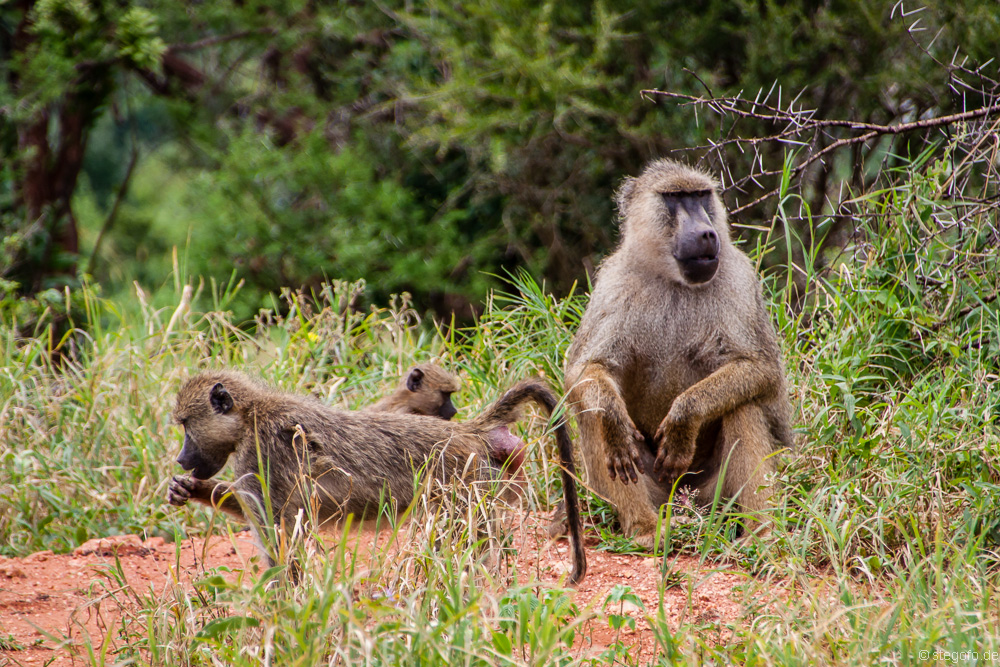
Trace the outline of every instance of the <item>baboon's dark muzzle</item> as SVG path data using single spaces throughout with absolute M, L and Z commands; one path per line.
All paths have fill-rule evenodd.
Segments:
M 443 404 L 439 411 L 439 416 L 445 420 L 449 420 L 457 414 L 457 410 L 450 401 L 444 404 Z
M 186 435 L 184 445 L 180 454 L 177 459 L 177 463 L 186 471 L 190 471 L 193 477 L 197 479 L 209 479 L 220 471 L 224 464 L 220 465 L 213 461 L 209 460 L 198 452 L 196 447 L 191 444 Z
M 693 284 L 705 283 L 713 278 L 718 268 L 719 262 L 720 242 L 715 229 L 709 224 L 685 217 L 681 216 L 674 256 L 680 267 L 686 281 Z
M 719 267 L 719 236 L 712 225 L 712 214 L 700 200 L 695 201 L 688 198 L 680 198 L 674 210 L 675 220 L 677 228 L 674 244 L 674 258 L 677 262 L 686 281 L 692 284 L 706 283 L 714 277 Z
M 206 480 L 211 478 L 220 471 L 222 467 L 211 462 L 200 460 L 194 464 L 188 462 L 182 463 L 178 458 L 178 462 L 184 470 L 189 471 L 192 477 L 196 479 Z
M 196 457 L 192 454 L 187 446 L 185 446 L 176 460 L 182 469 L 187 470 L 193 470 L 197 465 Z

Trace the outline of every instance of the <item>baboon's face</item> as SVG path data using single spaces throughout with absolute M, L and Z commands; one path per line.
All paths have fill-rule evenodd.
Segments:
M 685 281 L 690 284 L 701 284 L 710 281 L 715 275 L 719 265 L 720 242 L 718 233 L 713 224 L 712 210 L 714 203 L 713 192 L 708 191 L 662 193 L 664 207 L 673 225 L 673 258 L 676 262 Z
M 210 479 L 223 468 L 230 454 L 235 450 L 240 437 L 242 421 L 235 408 L 234 399 L 222 383 L 211 385 L 192 381 L 183 387 L 178 397 L 173 419 L 185 429 L 184 445 L 176 461 L 182 468 L 189 471 L 197 479 Z
M 431 377 L 422 369 L 418 367 L 411 370 L 407 377 L 405 382 L 407 390 L 411 393 L 408 403 L 413 413 L 420 415 L 439 417 L 449 421 L 457 412 L 451 397 L 455 390 L 453 378 L 442 371 L 438 372 L 446 377 L 441 378 Z
M 441 393 L 442 404 L 438 411 L 438 416 L 445 420 L 449 420 L 458 412 L 452 402 L 451 396 L 451 392 L 442 392 Z
M 721 252 L 728 240 L 728 227 L 724 208 L 718 196 L 716 181 L 707 174 L 672 160 L 658 160 L 649 164 L 639 177 L 625 179 L 616 196 L 624 237 L 632 261 L 649 266 L 671 281 L 691 286 L 708 284 L 718 272 Z

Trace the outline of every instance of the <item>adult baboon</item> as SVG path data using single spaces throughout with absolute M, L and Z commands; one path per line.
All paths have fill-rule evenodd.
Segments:
M 425 416 L 338 411 L 316 399 L 275 391 L 239 372 L 217 371 L 200 373 L 181 386 L 173 416 L 185 429 L 184 445 L 177 462 L 192 474 L 175 476 L 168 487 L 168 502 L 180 506 L 191 500 L 216 507 L 244 521 L 249 510 L 265 559 L 274 562 L 264 545 L 271 525 L 280 533 L 291 529 L 300 510 L 315 507 L 320 524 L 352 516 L 362 519 L 375 517 L 388 498 L 401 510 L 413 501 L 414 471 L 426 467 L 426 473 L 446 482 L 462 477 L 463 471 L 472 470 L 475 479 L 496 478 L 497 470 L 491 456 L 506 461 L 512 457 L 498 430 L 517 418 L 521 404 L 534 400 L 551 414 L 558 403 L 554 393 L 538 381 L 528 380 L 517 384 L 470 422 L 455 423 Z M 564 422 L 556 430 L 574 557 L 570 583 L 579 582 L 586 572 L 571 442 Z M 229 483 L 210 480 L 225 464 L 232 454 L 237 481 Z
M 767 508 L 771 492 L 767 475 L 773 467 L 769 456 L 775 443 L 790 445 L 789 410 L 779 348 L 765 309 L 757 277 L 749 259 L 731 243 L 726 214 L 713 177 L 669 159 L 651 162 L 638 178 L 626 178 L 616 196 L 622 236 L 618 249 L 601 264 L 585 315 L 568 353 L 565 369 L 566 388 L 580 427 L 580 442 L 591 488 L 614 504 L 624 531 L 648 547 L 652 545 L 659 506 L 665 502 L 675 479 L 698 491 L 697 500 L 710 503 L 720 482 L 722 498 L 736 498 L 743 509 L 753 512 Z
M 439 417 L 449 421 L 457 412 L 450 396 L 461 388 L 456 377 L 436 364 L 424 363 L 412 367 L 394 392 L 363 410 L 367 412 L 390 412 L 402 414 L 412 414 Z

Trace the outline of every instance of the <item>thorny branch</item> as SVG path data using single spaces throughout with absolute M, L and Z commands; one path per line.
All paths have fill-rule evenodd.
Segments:
M 718 95 L 692 72 L 704 92 L 696 95 L 660 90 L 642 90 L 641 95 L 650 101 L 667 99 L 718 119 L 717 139 L 685 150 L 698 151 L 713 163 L 729 196 L 736 197 L 730 215 L 765 215 L 764 206 L 772 210 L 788 204 L 775 202 L 775 197 L 791 195 L 799 202 L 798 216 L 782 215 L 802 244 L 788 246 L 792 256 L 773 259 L 780 264 L 798 265 L 794 279 L 827 271 L 846 253 L 865 258 L 873 228 L 864 221 L 881 209 L 867 205 L 895 187 L 895 167 L 914 161 L 925 164 L 930 187 L 902 204 L 924 230 L 920 244 L 929 244 L 954 230 L 975 232 L 979 248 L 1000 242 L 1000 80 L 985 71 L 989 63 L 972 67 L 956 53 L 949 61 L 933 57 L 928 47 L 914 37 L 919 22 L 912 23 L 908 31 L 917 48 L 940 67 L 948 82 L 948 98 L 924 100 L 902 96 L 885 105 L 890 120 L 821 118 L 805 99 L 806 89 L 789 100 L 777 84 L 753 97 Z M 917 268 L 915 279 L 933 291 L 956 290 L 955 285 L 941 282 L 934 277 L 945 265 L 968 257 L 973 264 L 981 260 L 976 251 L 964 254 L 956 249 L 955 255 Z M 997 300 L 995 289 L 984 292 L 974 286 L 975 303 L 942 316 L 940 326 Z M 739 227 L 767 232 L 767 227 L 735 223 Z M 808 288 L 804 283 L 798 294 L 805 294 Z
M 794 110 L 794 99 L 786 110 L 738 97 L 721 97 L 709 98 L 656 90 L 642 90 L 643 97 L 657 95 L 684 100 L 693 105 L 706 106 L 721 116 L 727 114 L 774 123 L 785 123 L 786 127 L 779 132 L 765 137 L 734 138 L 712 143 L 712 150 L 719 150 L 729 145 L 754 146 L 774 142 L 809 145 L 813 142 L 791 141 L 794 138 L 826 128 L 836 127 L 865 132 L 859 135 L 837 139 L 823 148 L 810 154 L 791 170 L 791 177 L 797 177 L 813 163 L 846 146 L 865 143 L 878 136 L 891 135 L 952 125 L 961 122 L 984 118 L 1000 112 L 1000 98 L 994 98 L 988 106 L 960 113 L 889 125 L 843 120 L 814 119 L 814 110 Z M 729 188 L 741 189 L 746 182 L 763 177 L 782 176 L 783 169 L 763 169 L 733 181 Z M 751 208 L 778 194 L 782 189 L 778 186 L 748 203 L 731 210 L 734 215 Z
M 761 90 L 753 100 L 738 96 L 716 96 L 708 84 L 690 72 L 706 92 L 700 96 L 657 90 L 642 90 L 641 95 L 649 100 L 657 97 L 678 100 L 682 105 L 703 109 L 731 122 L 727 129 L 720 128 L 720 139 L 695 149 L 707 151 L 721 168 L 726 191 L 745 194 L 751 187 L 765 192 L 730 211 L 734 215 L 756 208 L 781 193 L 785 160 L 789 161 L 787 186 L 803 197 L 809 189 L 812 195 L 812 210 L 836 219 L 851 200 L 851 193 L 871 184 L 865 174 L 882 173 L 900 144 L 894 137 L 905 135 L 911 149 L 922 143 L 926 148 L 944 136 L 950 145 L 958 141 L 951 156 L 953 170 L 946 183 L 949 197 L 958 191 L 960 173 L 967 179 L 978 162 L 987 170 L 986 182 L 995 192 L 997 171 L 989 156 L 996 156 L 1000 118 L 1000 88 L 1000 80 L 985 73 L 995 60 L 974 67 L 956 51 L 947 63 L 930 51 L 941 33 L 934 35 L 926 45 L 916 36 L 924 31 L 919 15 L 923 8 L 907 10 L 901 1 L 893 8 L 892 17 L 910 22 L 906 31 L 914 46 L 945 72 L 953 99 L 935 100 L 921 110 L 915 100 L 902 99 L 890 111 L 896 119 L 884 124 L 854 120 L 816 118 L 817 109 L 807 109 L 801 100 L 806 90 L 782 105 L 782 91 L 776 82 L 766 94 Z M 737 178 L 728 168 L 733 154 L 727 155 L 726 150 L 751 155 L 750 170 Z M 834 173 L 832 157 L 841 150 L 850 149 L 850 177 Z M 755 136 L 739 136 L 735 129 L 741 121 L 777 130 L 760 132 Z M 1000 203 L 985 187 L 978 203 L 978 211 L 997 208 Z M 882 169 L 865 169 L 864 160 L 872 155 L 880 158 Z M 957 107 L 962 111 L 941 116 L 940 108 Z M 796 147 L 798 154 L 786 155 L 788 146 Z M 963 190 L 965 203 L 969 203 L 969 191 Z

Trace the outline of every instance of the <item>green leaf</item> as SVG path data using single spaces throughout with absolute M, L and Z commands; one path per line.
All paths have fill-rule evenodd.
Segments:
M 235 585 L 229 582 L 222 576 L 217 574 L 216 574 L 195 582 L 195 588 L 204 589 L 216 594 L 220 591 L 234 589 Z
M 222 637 L 236 630 L 259 627 L 260 623 L 257 619 L 245 616 L 232 616 L 214 620 L 206 625 L 195 635 L 195 642 L 213 641 L 217 641 Z
M 510 639 L 505 633 L 498 631 L 492 631 L 492 640 L 494 648 L 501 654 L 507 656 L 512 655 L 512 644 Z

